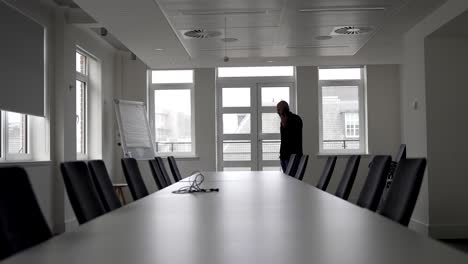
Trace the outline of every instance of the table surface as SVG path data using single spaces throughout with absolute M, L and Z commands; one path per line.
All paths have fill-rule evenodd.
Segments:
M 205 188 L 220 188 L 219 193 L 173 194 L 172 191 L 188 184 L 182 181 L 87 223 L 73 231 L 59 236 L 7 259 L 3 263 L 33 263 L 38 264 L 73 263 L 154 264 L 163 263 L 226 264 L 254 263 L 265 264 L 307 263 L 328 264 L 344 263 L 348 264 L 445 263 L 468 263 L 468 256 L 441 243 L 421 235 L 368 210 L 363 209 L 279 172 L 206 172 Z

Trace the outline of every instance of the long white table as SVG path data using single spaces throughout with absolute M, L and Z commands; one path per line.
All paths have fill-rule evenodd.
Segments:
M 344 263 L 348 264 L 445 263 L 468 263 L 468 256 L 389 220 L 278 172 L 207 172 L 204 187 L 220 188 L 220 193 L 186 194 L 172 194 L 171 192 L 188 183 L 183 181 L 80 226 L 76 231 L 64 234 L 7 259 L 4 263 L 53 264 L 57 263 L 136 264 L 181 264 L 185 263 L 204 264 L 239 264 L 247 263 L 270 264 L 297 264 L 301 263 L 334 264 Z

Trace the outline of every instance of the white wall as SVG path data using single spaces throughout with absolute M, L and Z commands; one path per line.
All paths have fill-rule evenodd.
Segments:
M 368 165 L 371 160 L 373 155 L 395 155 L 398 149 L 400 142 L 399 83 L 400 78 L 398 65 L 367 65 L 367 85 L 368 127 L 368 144 L 370 156 L 362 156 L 358 172 L 349 200 L 353 202 L 357 200 L 361 189 L 367 176 L 368 170 Z M 297 67 L 297 96 L 298 114 L 302 117 L 304 125 L 303 130 L 303 142 L 304 152 L 310 155 L 305 177 L 304 181 L 314 185 L 317 183 L 326 160 L 326 157 L 317 156 L 319 151 L 318 108 L 318 80 L 317 67 L 313 66 L 307 66 L 303 67 Z M 327 190 L 327 192 L 334 193 L 340 180 L 347 161 L 347 156 L 340 156 L 337 161 L 333 175 Z
M 401 108 L 402 130 L 402 141 L 408 145 L 408 157 L 427 157 L 427 151 L 426 96 L 426 83 L 425 62 L 424 39 L 433 32 L 452 19 L 460 14 L 468 8 L 468 1 L 464 0 L 448 0 L 447 2 L 412 28 L 404 35 L 403 44 L 403 60 L 401 72 Z M 429 193 L 429 187 L 432 176 L 430 165 L 426 170 L 426 175 L 420 193 L 413 217 L 413 224 L 419 229 L 426 232 L 432 225 L 430 215 L 433 209 L 429 198 L 432 194 Z M 417 102 L 417 108 L 414 107 L 414 102 Z M 443 232 L 439 229 L 439 235 Z
M 428 167 L 431 173 L 429 178 L 430 232 L 434 237 L 455 238 L 468 238 L 468 210 L 463 210 L 468 208 L 468 193 L 466 189 L 468 182 L 466 175 L 468 168 L 467 138 L 468 132 L 468 125 L 466 121 L 468 91 L 465 87 L 468 64 L 468 38 L 436 38 L 428 37 L 425 42 L 425 47 L 427 118 L 427 135 Z

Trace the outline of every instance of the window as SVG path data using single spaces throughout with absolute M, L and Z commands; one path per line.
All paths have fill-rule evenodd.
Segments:
M 294 76 L 294 66 L 267 66 L 265 67 L 222 67 L 218 68 L 218 77 L 222 78 L 225 77 L 263 77 L 286 76 Z
M 320 131 L 319 135 L 320 139 L 320 153 L 328 154 L 333 153 L 367 153 L 366 123 L 365 96 L 365 89 L 364 85 L 365 73 L 365 68 L 335 68 L 327 69 L 319 68 L 319 77 Z
M 88 144 L 87 133 L 88 124 L 87 115 L 87 107 L 88 97 L 87 99 L 89 80 L 89 58 L 84 52 L 78 51 L 76 53 L 76 150 L 78 159 L 87 159 L 87 142 Z
M 154 133 L 155 141 L 155 148 L 156 152 L 166 155 L 174 155 L 178 156 L 185 155 L 194 155 L 195 152 L 193 138 L 194 138 L 192 93 L 193 87 L 193 70 L 156 70 L 151 72 L 150 76 L 151 80 L 150 91 L 150 117 Z
M 24 114 L 17 113 L 4 111 L 1 111 L 1 117 L 2 137 L 0 147 L 1 145 L 1 154 L 2 160 L 27 160 L 31 158 L 29 149 L 28 116 Z

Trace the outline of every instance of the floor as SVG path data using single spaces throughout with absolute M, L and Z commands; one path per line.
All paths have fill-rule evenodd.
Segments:
M 458 240 L 440 240 L 444 243 L 448 244 L 448 245 L 453 247 L 466 253 L 467 255 L 468 253 L 468 239 L 462 239 Z

